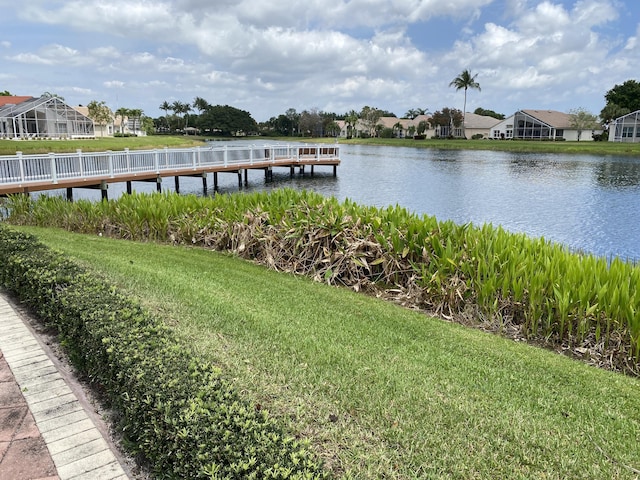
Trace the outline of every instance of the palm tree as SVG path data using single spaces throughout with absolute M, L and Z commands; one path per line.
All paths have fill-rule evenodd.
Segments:
M 178 115 L 182 114 L 185 120 L 185 124 L 184 128 L 187 128 L 188 119 L 187 114 L 193 109 L 189 103 L 185 103 L 178 101 L 174 101 L 170 108 Z
M 138 127 L 137 123 L 139 123 L 140 122 L 144 112 L 140 109 L 130 109 L 129 111 L 128 109 L 128 114 L 132 121 L 133 125 L 133 132 L 137 137 L 138 133 Z
M 121 107 L 116 110 L 115 114 L 115 118 L 120 117 L 120 133 L 123 134 L 124 132 L 124 118 L 129 116 L 129 109 L 124 107 Z
M 165 121 L 167 125 L 168 128 L 169 124 L 167 116 L 168 111 L 171 110 L 171 105 L 165 100 L 159 107 L 159 109 L 164 111 L 165 113 Z
M 195 97 L 192 106 L 199 111 L 200 115 L 201 114 L 210 107 L 210 104 L 204 98 L 200 97 Z
M 463 136 L 464 134 L 464 130 L 466 111 L 466 103 L 467 91 L 469 88 L 476 89 L 479 91 L 481 91 L 480 85 L 475 79 L 477 75 L 472 75 L 468 69 L 464 69 L 461 74 L 452 80 L 449 86 L 454 86 L 457 90 L 464 89 L 464 96 L 463 119 Z

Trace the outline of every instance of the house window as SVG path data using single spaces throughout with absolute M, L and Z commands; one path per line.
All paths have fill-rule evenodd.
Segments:
M 622 132 L 622 137 L 625 138 L 632 138 L 633 136 L 634 131 L 634 127 L 632 126 L 624 126 Z
M 505 138 L 509 139 L 513 138 L 513 129 L 507 129 L 505 133 Z

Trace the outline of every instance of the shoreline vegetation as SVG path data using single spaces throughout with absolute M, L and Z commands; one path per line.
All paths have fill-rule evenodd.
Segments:
M 67 201 L 62 197 L 12 195 L 4 203 L 8 223 L 61 228 L 71 231 L 139 241 L 151 241 L 194 246 L 229 252 L 273 269 L 308 276 L 318 281 L 362 291 L 440 316 L 533 342 L 580 357 L 595 365 L 640 376 L 640 293 L 635 289 L 640 282 L 640 265 L 570 251 L 567 247 L 539 238 L 509 232 L 488 224 L 481 226 L 442 221 L 427 215 L 416 215 L 400 206 L 381 208 L 360 205 L 347 199 L 342 202 L 313 192 L 281 189 L 268 192 L 239 193 L 209 197 L 171 193 L 125 195 L 109 202 Z
M 340 138 L 278 137 L 211 137 L 156 135 L 144 137 L 99 137 L 95 139 L 69 140 L 30 140 L 26 141 L 0 140 L 0 155 L 15 155 L 18 150 L 24 154 L 72 152 L 77 150 L 90 151 L 122 150 L 126 148 L 137 149 L 175 148 L 201 146 L 208 141 L 250 140 L 258 144 L 262 141 L 275 141 L 285 143 L 301 142 L 306 143 L 326 143 L 353 144 L 453 150 L 487 150 L 523 153 L 551 153 L 577 155 L 606 155 L 640 156 L 640 143 L 598 142 L 563 142 L 502 140 L 465 140 L 431 139 L 415 140 L 411 139 L 357 138 L 348 139 Z
M 344 478 L 635 478 L 639 471 L 640 404 L 636 401 L 639 379 L 591 367 L 617 351 L 620 367 L 637 364 L 638 327 L 635 323 L 639 269 L 615 260 L 610 266 L 591 257 L 582 257 L 550 244 L 488 227 L 479 229 L 412 215 L 400 208 L 377 209 L 325 198 L 315 194 L 285 190 L 263 193 L 222 195 L 208 198 L 170 194 L 133 195 L 109 202 L 70 202 L 53 198 L 10 198 L 11 223 L 41 225 L 25 228 L 51 247 L 60 250 L 127 293 L 143 301 L 199 359 L 216 365 L 248 402 L 278 418 L 295 437 L 305 439 L 333 476 Z M 464 323 L 475 317 L 475 325 L 507 335 L 515 328 L 522 333 L 515 337 L 583 359 L 583 363 L 537 347 L 431 317 L 415 306 Z M 67 276 L 53 274 L 48 277 L 65 283 Z

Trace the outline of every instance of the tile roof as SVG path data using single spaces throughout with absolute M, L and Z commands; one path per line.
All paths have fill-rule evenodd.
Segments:
M 0 96 L 0 107 L 11 104 L 16 105 L 23 102 L 31 99 L 35 97 L 29 96 Z
M 489 129 L 497 124 L 502 120 L 489 116 L 479 115 L 468 111 L 465 115 L 465 128 L 470 129 Z
M 531 116 L 552 127 L 570 129 L 571 127 L 571 119 L 570 115 L 562 112 L 551 110 L 520 110 L 524 113 Z

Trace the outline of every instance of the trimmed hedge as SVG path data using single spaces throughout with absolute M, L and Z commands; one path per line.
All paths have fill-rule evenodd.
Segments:
M 45 324 L 56 328 L 62 343 L 76 367 L 104 389 L 111 405 L 121 416 L 120 427 L 133 454 L 142 455 L 158 478 L 190 479 L 195 478 L 228 479 L 234 478 L 285 479 L 329 478 L 306 444 L 286 434 L 281 426 L 263 410 L 257 409 L 239 395 L 216 367 L 199 359 L 189 348 L 176 340 L 168 327 L 137 304 L 60 254 L 49 249 L 32 236 L 11 230 L 0 224 L 0 284 L 16 294 Z

